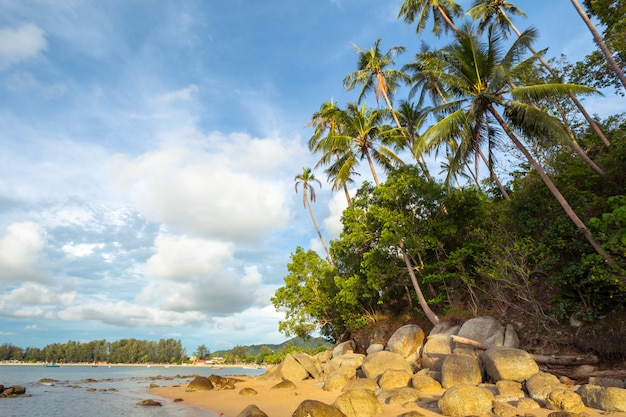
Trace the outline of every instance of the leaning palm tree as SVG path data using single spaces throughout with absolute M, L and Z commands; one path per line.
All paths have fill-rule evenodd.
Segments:
M 316 194 L 313 186 L 316 182 L 321 188 L 321 182 L 316 179 L 311 169 L 304 167 L 302 173 L 296 175 L 294 179 L 295 181 L 295 191 L 298 192 L 299 185 L 302 184 L 303 194 L 303 203 L 308 209 L 315 228 L 331 265 L 335 267 L 332 257 L 320 231 L 313 213 L 311 203 L 316 201 Z
M 591 21 L 586 13 L 577 0 L 571 0 L 573 5 L 591 32 L 595 42 L 598 46 L 606 58 L 609 64 L 621 82 L 626 90 L 626 77 L 624 73 L 620 67 L 615 60 L 610 50 L 609 50 L 601 36 Z
M 426 150 L 448 141 L 453 137 L 463 139 L 472 136 L 466 132 L 476 131 L 476 125 L 492 119 L 516 147 L 526 158 L 572 221 L 600 256 L 612 267 L 617 267 L 616 263 L 595 239 L 585 224 L 572 208 L 541 166 L 524 145 L 516 132 L 521 132 L 530 137 L 534 135 L 567 136 L 567 132 L 559 120 L 540 110 L 531 101 L 572 93 L 590 93 L 596 91 L 588 87 L 563 83 L 531 85 L 523 87 L 510 87 L 527 71 L 533 66 L 537 56 L 524 59 L 523 52 L 535 38 L 535 30 L 528 30 L 522 33 L 505 53 L 501 39 L 494 35 L 494 30 L 489 28 L 486 42 L 482 42 L 470 26 L 456 32 L 455 42 L 443 49 L 439 55 L 443 71 L 441 79 L 458 99 L 440 108 L 446 115 L 422 135 L 421 149 Z
M 520 16 L 525 16 L 525 14 L 513 4 L 502 0 L 475 0 L 473 6 L 467 12 L 473 19 L 479 21 L 479 29 L 482 31 L 486 30 L 493 22 L 505 38 L 511 29 L 518 37 L 522 34 L 509 17 L 509 13 Z M 570 98 L 587 121 L 592 129 L 607 147 L 610 143 L 596 122 L 586 109 L 574 94 L 569 94 Z M 531 53 L 536 54 L 541 63 L 556 80 L 560 80 L 560 77 L 547 61 L 529 44 L 527 47 Z M 604 176 L 604 173 L 593 163 L 573 140 L 572 146 L 578 155 L 595 171 Z
M 457 30 L 455 25 L 453 19 L 462 16 L 462 8 L 452 0 L 405 0 L 400 9 L 398 17 L 403 17 L 406 23 L 411 24 L 417 19 L 417 24 L 416 31 L 419 35 L 426 27 L 426 23 L 432 12 L 433 22 L 433 32 L 436 36 L 440 36 L 443 30 L 447 33 L 448 29 Z

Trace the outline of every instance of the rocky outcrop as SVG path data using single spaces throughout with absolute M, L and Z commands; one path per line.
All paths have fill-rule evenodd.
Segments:
M 584 404 L 588 407 L 603 410 L 609 413 L 616 412 L 626 412 L 626 389 L 622 389 L 614 387 L 604 387 L 587 384 L 589 385 L 582 386 L 579 391 Z
M 145 399 L 147 400 L 143 400 L 136 403 L 136 405 L 141 406 L 157 406 L 159 407 L 163 405 L 159 402 L 151 399 Z
M 0 398 L 14 398 L 18 396 L 24 395 L 26 392 L 26 388 L 22 386 L 17 385 L 5 387 L 4 385 L 0 385 Z
M 416 360 L 425 337 L 423 329 L 417 325 L 413 324 L 409 324 L 401 327 L 394 332 L 387 342 L 387 350 L 398 354 L 412 362 Z
M 409 373 L 413 374 L 413 370 L 411 364 L 406 361 L 405 358 L 398 354 L 388 351 L 381 351 L 368 356 L 367 356 L 362 365 L 361 368 L 367 378 L 373 379 L 375 380 L 386 371 L 390 369 L 397 370 L 403 370 Z
M 357 389 L 348 391 L 338 397 L 334 402 L 334 406 L 347 417 L 372 417 L 382 412 L 381 406 L 374 392 L 370 390 Z
M 475 415 L 491 414 L 494 398 L 493 394 L 487 389 L 471 385 L 462 385 L 453 387 L 445 391 L 438 403 L 439 410 L 446 416 L 461 417 Z
M 497 347 L 486 350 L 482 356 L 483 364 L 487 373 L 494 381 L 505 380 L 509 380 L 521 382 L 531 377 L 539 372 L 539 367 L 528 352 L 518 349 L 506 347 Z
M 309 372 L 302 366 L 300 362 L 295 359 L 291 354 L 287 354 L 284 360 L 278 367 L 277 373 L 281 376 L 282 379 L 293 381 L 301 381 L 307 379 L 309 376 Z
M 209 378 L 200 376 L 196 376 L 187 386 L 185 392 L 209 391 L 214 388 L 212 383 Z
M 483 381 L 480 365 L 477 358 L 470 356 L 458 354 L 454 354 L 447 356 L 443 362 L 442 369 L 441 385 L 445 388 L 449 388 L 460 385 L 478 385 Z

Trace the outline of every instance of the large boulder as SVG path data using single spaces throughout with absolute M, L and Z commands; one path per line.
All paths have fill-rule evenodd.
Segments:
M 441 384 L 436 380 L 427 374 L 425 373 L 417 373 L 412 378 L 411 385 L 422 393 L 428 394 L 431 393 L 440 393 L 442 389 Z
M 423 329 L 419 326 L 414 324 L 408 324 L 397 329 L 392 335 L 387 342 L 387 350 L 397 353 L 410 360 L 415 360 L 418 354 L 418 352 L 423 343 L 425 336 Z
M 335 392 L 342 391 L 345 386 L 350 382 L 351 378 L 343 374 L 339 373 L 333 373 L 329 377 L 325 379 L 323 387 L 325 391 Z
M 584 411 L 585 407 L 581 398 L 577 393 L 566 389 L 554 389 L 548 396 L 546 403 L 548 409 L 555 410 L 578 413 Z
M 293 353 L 293 357 L 308 373 L 311 378 L 316 379 L 320 379 L 320 371 L 317 366 L 315 362 L 309 355 L 302 353 Z
M 213 385 L 209 378 L 204 377 L 200 376 L 196 376 L 187 386 L 185 390 L 186 392 L 209 391 L 214 389 Z
M 388 369 L 380 375 L 378 380 L 378 384 L 380 388 L 387 389 L 391 389 L 403 387 L 408 387 L 410 381 L 413 375 L 413 374 L 404 370 L 392 369 Z
M 333 358 L 349 353 L 353 353 L 356 348 L 356 344 L 353 340 L 349 340 L 336 345 L 332 350 L 332 356 Z
M 305 400 L 299 405 L 292 415 L 292 417 L 346 417 L 343 413 L 336 408 L 332 406 L 316 400 Z
M 453 342 L 449 334 L 436 334 L 428 336 L 428 337 L 423 347 L 421 357 L 421 363 L 423 368 L 427 368 L 436 371 L 441 371 L 444 359 L 452 353 Z
M 347 367 L 351 368 L 355 370 L 359 368 L 363 363 L 367 355 L 352 353 L 347 353 L 342 355 L 335 357 L 329 361 L 330 366 L 334 369 L 338 369 L 342 367 Z
M 488 390 L 484 388 L 471 385 L 462 385 L 453 387 L 445 391 L 438 402 L 438 406 L 440 411 L 443 415 L 455 417 L 461 417 L 475 415 L 491 414 L 493 406 L 494 398 L 493 394 Z
M 539 372 L 526 380 L 526 389 L 530 398 L 537 401 L 545 402 L 550 394 L 553 390 L 562 388 L 563 386 L 559 380 L 555 375 L 543 372 Z
M 465 322 L 458 331 L 458 336 L 478 342 L 491 347 L 503 346 L 505 334 L 505 326 L 493 317 L 488 316 L 484 316 L 471 319 Z M 476 348 L 466 345 L 457 345 L 453 352 L 458 353 L 478 356 L 480 353 Z
M 487 373 L 494 381 L 505 380 L 509 380 L 521 382 L 540 372 L 537 364 L 528 352 L 519 349 L 504 347 L 497 347 L 486 350 L 482 356 L 483 364 Z
M 413 370 L 411 364 L 405 360 L 405 358 L 398 354 L 388 351 L 382 351 L 373 354 L 366 357 L 361 367 L 361 369 L 367 378 L 377 380 L 379 376 L 383 374 L 387 370 L 391 369 L 398 370 L 403 370 L 413 375 Z
M 611 387 L 603 387 L 592 385 L 585 385 L 580 388 L 579 392 L 584 404 L 588 407 L 602 410 L 609 413 L 616 412 L 626 412 L 626 389 Z
M 358 378 L 352 380 L 348 382 L 342 390 L 344 392 L 355 389 L 365 389 L 373 391 L 379 390 L 379 387 L 375 380 L 364 378 Z
M 309 373 L 291 354 L 287 354 L 285 358 L 282 362 L 278 367 L 278 372 L 282 379 L 293 381 L 301 381 L 306 379 L 309 377 Z
M 348 417 L 372 417 L 382 412 L 382 408 L 374 392 L 370 390 L 361 390 L 357 389 L 348 391 L 339 396 L 334 402 L 334 406 L 340 411 Z
M 482 374 L 479 362 L 477 358 L 464 355 L 453 354 L 446 357 L 442 365 L 441 378 L 441 384 L 445 389 L 460 385 L 479 385 L 482 381 Z
M 216 375 L 210 375 L 208 378 L 212 385 L 215 390 L 219 390 L 234 389 L 237 379 L 234 378 L 224 377 Z
M 416 405 L 420 398 L 420 391 L 414 388 L 406 387 L 391 389 L 382 389 L 376 392 L 377 397 L 380 402 L 386 404 L 395 404 L 405 406 L 407 407 Z

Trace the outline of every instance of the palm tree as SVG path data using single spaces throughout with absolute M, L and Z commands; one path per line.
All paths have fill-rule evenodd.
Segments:
M 591 32 L 595 42 L 605 56 L 609 64 L 618 77 L 625 88 L 626 88 L 626 77 L 620 67 L 615 60 L 612 54 L 604 42 L 601 36 L 591 21 L 586 13 L 577 0 L 571 0 L 573 5 Z
M 353 173 L 360 160 L 366 159 L 376 186 L 380 184 L 376 170 L 375 163 L 387 170 L 403 165 L 402 161 L 387 145 L 393 145 L 397 138 L 392 128 L 384 123 L 389 118 L 389 110 L 369 109 L 364 105 L 360 106 L 354 103 L 349 103 L 346 109 L 338 111 L 337 119 L 341 127 L 339 134 L 328 136 L 325 140 L 325 147 L 328 149 L 341 148 L 344 154 L 328 168 L 329 175 L 335 175 L 343 180 Z
M 486 43 L 481 42 L 475 33 L 469 27 L 457 32 L 455 42 L 443 49 L 439 58 L 444 69 L 441 79 L 455 95 L 458 99 L 440 109 L 449 113 L 424 133 L 420 145 L 421 149 L 429 149 L 455 136 L 468 137 L 470 132 L 475 132 L 477 125 L 493 119 L 503 132 L 526 158 L 560 204 L 568 216 L 600 256 L 612 267 L 617 267 L 616 263 L 595 240 L 586 225 L 578 216 L 539 164 L 517 136 L 515 132 L 522 132 L 527 136 L 536 135 L 567 136 L 567 132 L 559 121 L 531 104 L 533 100 L 548 98 L 561 94 L 595 92 L 592 88 L 562 83 L 532 85 L 524 87 L 511 87 L 520 75 L 533 66 L 536 55 L 524 60 L 522 52 L 535 38 L 535 31 L 528 30 L 521 34 L 505 53 L 501 40 L 494 35 L 493 29 L 489 29 Z
M 342 154 L 346 153 L 346 149 L 342 149 L 337 146 L 329 146 L 328 138 L 339 135 L 341 131 L 341 127 L 338 120 L 339 108 L 334 100 L 322 104 L 317 112 L 313 114 L 312 118 L 307 124 L 315 127 L 314 133 L 309 140 L 309 149 L 314 153 L 319 153 L 323 154 L 315 166 L 316 168 L 322 165 L 328 165 L 332 163 L 333 158 L 340 159 Z M 351 199 L 347 185 L 354 182 L 352 175 L 359 175 L 355 172 L 350 172 L 346 178 L 327 172 L 329 180 L 332 181 L 332 191 L 343 189 L 348 205 L 351 205 Z
M 494 22 L 506 38 L 507 33 L 511 30 L 519 37 L 521 33 L 511 20 L 507 12 L 520 16 L 526 15 L 514 5 L 503 0 L 475 0 L 472 8 L 469 9 L 467 13 L 475 20 L 480 21 L 479 28 L 482 32 Z M 587 121 L 592 129 L 606 146 L 610 146 L 610 143 L 598 125 L 575 95 L 571 94 L 570 97 L 576 106 Z M 529 51 L 537 56 L 541 63 L 555 79 L 561 81 L 560 77 L 557 73 L 541 55 L 530 44 L 527 47 Z M 604 176 L 604 172 L 598 172 L 599 168 L 592 162 L 589 159 L 576 143 L 574 139 L 572 145 L 577 154 L 595 171 Z
M 433 33 L 437 36 L 441 35 L 442 30 L 446 32 L 450 29 L 457 31 L 453 21 L 454 18 L 462 16 L 462 8 L 452 0 L 405 0 L 400 9 L 398 17 L 403 17 L 406 24 L 412 24 L 417 19 L 417 23 L 416 32 L 419 34 L 426 27 L 426 23 L 432 13 L 434 22 L 433 27 Z
M 316 179 L 311 169 L 304 167 L 302 173 L 296 175 L 294 179 L 295 181 L 295 191 L 298 192 L 299 185 L 302 184 L 303 194 L 303 202 L 304 206 L 308 207 L 309 212 L 315 228 L 331 265 L 335 266 L 331 255 L 315 219 L 312 209 L 311 202 L 316 202 L 316 195 L 315 190 L 312 185 L 316 183 L 321 187 L 321 182 Z

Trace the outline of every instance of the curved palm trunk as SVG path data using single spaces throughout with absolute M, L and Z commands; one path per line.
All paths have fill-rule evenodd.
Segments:
M 455 32 L 459 31 L 458 30 L 443 8 L 439 5 L 437 7 L 444 20 L 449 27 Z
M 604 42 L 601 36 L 593 24 L 584 10 L 580 5 L 577 0 L 571 0 L 573 5 L 591 32 L 595 42 L 605 56 L 609 64 L 620 80 L 626 90 L 626 77 L 621 69 L 615 60 L 612 54 Z
M 592 129 L 598 136 L 606 147 L 610 146 L 610 143 L 600 128 L 582 104 L 576 97 L 574 94 L 570 94 L 570 97 L 576 106 L 587 121 Z M 499 10 L 502 15 L 507 21 L 512 29 L 519 38 L 521 34 L 517 28 L 512 22 L 502 7 L 500 6 Z M 558 75 L 556 72 L 543 57 L 539 55 L 539 59 L 543 66 L 549 71 L 551 75 L 557 79 L 559 79 Z M 529 44 L 528 46 L 529 51 L 535 55 L 538 53 Z
M 424 313 L 432 324 L 435 325 L 439 323 L 439 319 L 436 314 L 432 311 L 425 298 L 415 275 L 413 267 L 404 246 L 404 242 L 400 239 L 399 245 L 402 255 L 404 261 L 406 266 L 415 291 L 420 305 Z
M 318 235 L 324 249 L 327 255 L 330 264 L 334 267 L 335 265 L 331 255 L 319 228 L 315 219 L 310 201 L 307 197 L 306 202 L 307 200 L 307 206 L 309 210 L 313 223 Z
M 380 185 L 373 162 L 369 153 L 366 149 L 365 151 L 365 155 L 371 170 L 375 184 L 378 187 Z
M 489 167 L 490 172 L 492 176 L 492 177 L 496 183 L 505 200 L 509 200 L 510 198 L 506 190 L 503 186 L 499 180 L 498 176 L 493 172 L 492 168 L 491 168 L 488 160 L 482 151 L 478 147 L 478 152 L 481 158 L 487 167 Z
M 543 169 L 526 148 L 518 139 L 505 121 L 492 105 L 488 105 L 488 110 L 494 117 L 514 144 L 524 155 L 562 207 L 568 216 L 582 233 L 596 251 L 607 263 L 612 268 L 618 268 L 618 266 L 609 254 L 605 252 L 599 243 L 594 239 L 589 230 L 584 223 L 578 216 L 558 189 L 551 180 Z

